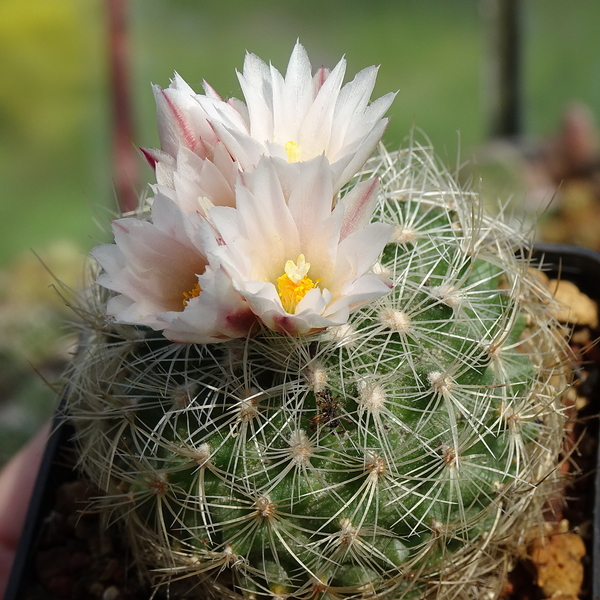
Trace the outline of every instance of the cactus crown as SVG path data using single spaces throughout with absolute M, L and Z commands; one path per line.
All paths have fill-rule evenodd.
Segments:
M 166 580 L 189 579 L 203 597 L 340 598 L 379 595 L 392 598 L 469 597 L 495 592 L 524 525 L 538 518 L 544 501 L 555 482 L 555 466 L 561 444 L 564 338 L 550 312 L 550 298 L 528 263 L 526 242 L 502 221 L 484 214 L 475 194 L 463 191 L 436 162 L 427 148 L 415 145 L 390 155 L 383 148 L 341 193 L 343 199 L 377 175 L 381 184 L 372 204 L 376 221 L 386 225 L 389 239 L 369 273 L 373 280 L 391 282 L 391 291 L 349 305 L 349 316 L 342 323 L 297 334 L 276 329 L 267 316 L 245 333 L 217 343 L 176 343 L 147 326 L 105 317 L 106 305 L 114 295 L 95 284 L 93 298 L 85 300 L 86 336 L 67 379 L 68 415 L 76 425 L 81 467 L 105 493 L 97 504 L 123 522 L 141 563 Z M 309 276 L 304 263 L 318 261 L 295 255 L 281 286 L 294 287 Z M 360 273 L 360 256 L 351 256 L 351 268 Z M 319 284 L 312 280 L 296 305 Z M 191 307 L 196 296 L 184 297 Z M 206 290 L 199 281 L 199 299 Z

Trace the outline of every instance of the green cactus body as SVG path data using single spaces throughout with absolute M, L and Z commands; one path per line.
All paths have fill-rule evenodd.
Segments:
M 124 522 L 141 560 L 166 580 L 186 577 L 205 595 L 289 598 L 402 597 L 493 597 L 526 525 L 539 518 L 545 498 L 556 482 L 555 467 L 561 444 L 564 338 L 549 312 L 550 299 L 529 266 L 521 237 L 499 219 L 483 215 L 474 194 L 463 192 L 435 163 L 427 149 L 413 148 L 373 159 L 363 175 L 378 174 L 382 183 L 377 219 L 395 225 L 395 234 L 383 253 L 379 269 L 393 281 L 392 293 L 353 312 L 347 324 L 303 337 L 288 337 L 265 331 L 253 337 L 217 345 L 174 344 L 152 332 L 105 321 L 99 308 L 88 311 L 90 330 L 68 379 L 68 414 L 76 425 L 82 468 L 107 494 L 98 504 Z

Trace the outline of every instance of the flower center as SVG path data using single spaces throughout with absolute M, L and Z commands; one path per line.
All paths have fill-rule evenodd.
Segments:
M 277 288 L 284 310 L 293 315 L 298 304 L 307 293 L 316 286 L 320 279 L 313 281 L 307 275 L 310 268 L 310 263 L 307 263 L 303 254 L 298 257 L 296 264 L 293 260 L 288 260 L 285 265 L 285 273 L 277 279 Z
M 285 145 L 285 149 L 288 156 L 288 159 L 291 163 L 300 161 L 301 157 L 301 150 L 300 145 L 293 141 L 288 141 Z
M 187 306 L 189 301 L 193 298 L 198 297 L 201 291 L 200 285 L 197 283 L 188 291 L 184 291 L 183 294 L 183 306 Z

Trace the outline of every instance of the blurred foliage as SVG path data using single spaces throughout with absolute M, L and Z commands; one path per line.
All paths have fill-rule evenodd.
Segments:
M 47 152 L 57 143 L 62 144 L 72 136 L 77 125 L 81 123 L 87 102 L 86 83 L 89 79 L 86 72 L 91 56 L 88 32 L 82 22 L 84 11 L 91 7 L 91 1 L 70 2 L 63 0 L 29 0 L 25 3 L 19 0 L 4 0 L 0 5 L 0 56 L 4 85 L 0 87 L 0 124 L 4 136 L 10 137 L 23 146 L 28 146 L 37 151 Z
M 4 82 L 0 89 L 0 185 L 2 190 L 0 232 L 0 266 L 29 248 L 40 250 L 51 241 L 65 236 L 84 247 L 91 245 L 91 236 L 100 236 L 98 227 L 93 225 L 91 206 L 106 204 L 110 182 L 107 171 L 106 112 L 106 91 L 102 35 L 102 8 L 98 0 L 1 0 L 0 5 L 0 67 Z
M 72 290 L 80 289 L 84 280 L 83 258 L 78 248 L 71 243 L 63 241 L 44 248 L 44 260 L 32 253 L 23 254 L 8 267 L 0 270 L 0 465 L 37 430 L 43 420 L 50 417 L 56 407 L 56 384 L 76 344 L 74 328 L 65 325 L 75 320 L 75 315 L 67 308 L 65 300 L 73 300 Z
M 585 102 L 600 117 L 600 53 L 598 41 L 598 29 L 600 21 L 600 3 L 595 0 L 579 0 L 570 4 L 560 0 L 528 0 L 523 3 L 525 8 L 524 30 L 525 40 L 524 73 L 524 90 L 526 113 L 526 133 L 539 135 L 553 132 L 559 125 L 566 105 L 573 100 Z

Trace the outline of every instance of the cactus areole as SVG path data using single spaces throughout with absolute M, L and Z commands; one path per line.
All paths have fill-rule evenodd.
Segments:
M 304 49 L 297 43 L 285 76 L 249 54 L 240 77 L 246 102 L 221 100 L 211 87 L 196 95 L 178 75 L 167 90 L 156 89 L 162 150 L 146 150 L 158 181 L 136 215 L 114 221 L 115 243 L 95 248 L 97 279 L 79 306 L 86 323 L 82 346 L 67 377 L 68 415 L 76 427 L 81 469 L 104 491 L 96 506 L 123 524 L 138 562 L 156 582 L 186 581 L 198 598 L 495 598 L 527 526 L 539 519 L 544 502 L 557 485 L 556 466 L 562 442 L 566 341 L 552 314 L 552 300 L 530 266 L 526 241 L 500 218 L 485 215 L 475 194 L 461 189 L 425 148 L 415 144 L 394 153 L 376 149 L 393 94 L 368 104 L 377 70 L 368 68 L 342 87 L 345 63 L 313 75 Z

